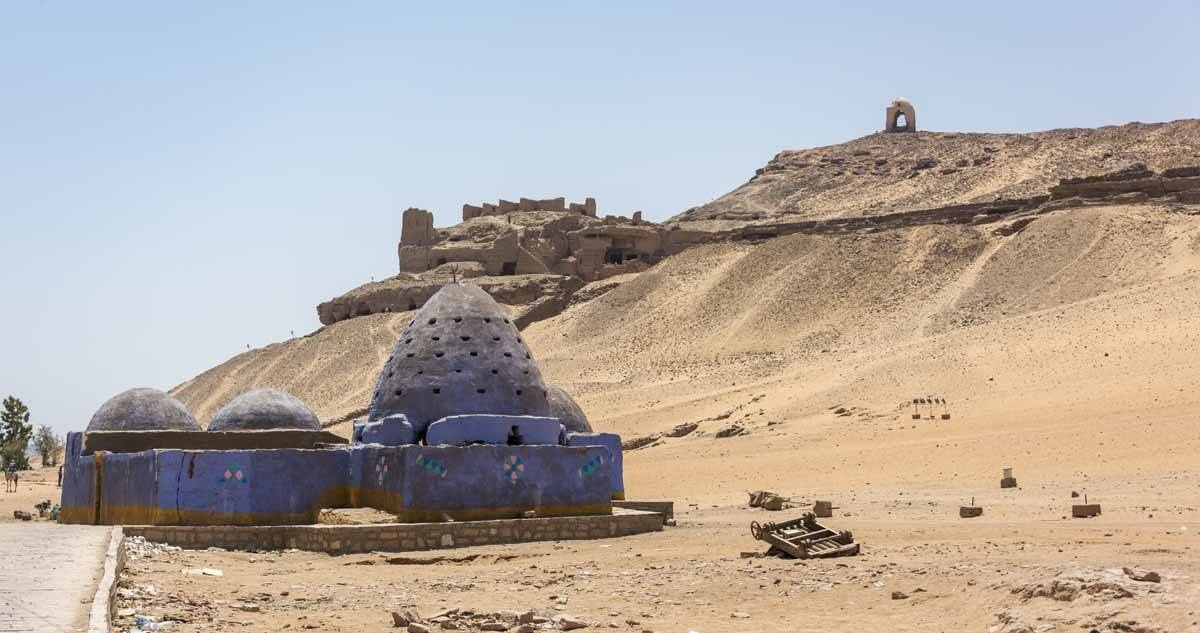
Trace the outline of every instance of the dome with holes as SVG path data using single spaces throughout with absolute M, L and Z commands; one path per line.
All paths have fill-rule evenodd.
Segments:
M 103 404 L 92 417 L 85 432 L 102 431 L 134 431 L 167 430 L 200 431 L 201 427 L 184 405 L 167 393 L 154 388 L 134 388 L 118 394 Z
M 209 425 L 208 431 L 236 431 L 285 429 L 320 430 L 321 426 L 317 417 L 302 401 L 286 391 L 265 388 L 252 390 L 235 398 L 218 411 Z
M 551 410 L 546 386 L 521 334 L 502 309 L 486 292 L 472 284 L 454 283 L 445 286 L 426 302 L 403 332 L 377 381 L 369 411 L 369 420 L 375 420 L 396 414 L 404 414 L 421 437 L 430 423 L 448 416 L 478 414 L 549 416 Z

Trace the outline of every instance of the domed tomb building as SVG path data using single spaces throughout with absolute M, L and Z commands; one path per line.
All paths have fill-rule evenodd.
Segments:
M 164 430 L 199 431 L 203 429 L 183 404 L 167 393 L 154 388 L 133 388 L 116 395 L 107 401 L 95 412 L 86 428 L 86 432 L 105 431 L 141 431 Z
M 429 427 L 440 420 L 454 418 L 466 424 L 465 416 L 499 416 L 550 419 L 551 407 L 548 388 L 521 334 L 499 305 L 485 292 L 474 284 L 447 284 L 425 303 L 405 329 L 378 377 L 369 410 L 368 423 L 403 416 L 418 439 L 427 437 Z M 559 421 L 554 421 L 554 437 L 558 435 Z
M 96 428 L 121 423 L 121 428 L 175 425 L 198 431 L 200 427 L 172 397 L 160 392 L 119 396 L 102 408 L 87 433 L 68 433 L 61 518 L 68 523 L 152 525 L 295 525 L 316 522 L 324 509 L 370 507 L 392 514 L 397 522 L 458 522 L 529 517 L 612 515 L 613 500 L 624 499 L 621 437 L 612 433 L 592 433 L 583 413 L 564 390 L 546 385 L 523 336 L 498 303 L 476 285 L 454 283 L 442 287 L 418 312 L 401 335 L 377 379 L 367 419 L 356 423 L 352 443 L 323 430 L 310 408 L 286 392 L 262 388 L 238 396 L 219 411 L 205 433 L 99 433 Z M 609 535 L 626 519 L 640 531 L 662 523 L 615 517 L 596 524 L 595 533 Z
M 208 431 L 234 431 L 292 429 L 319 431 L 321 426 L 317 416 L 300 400 L 288 392 L 276 389 L 263 388 L 249 391 L 235 398 L 218 411 L 209 425 Z
M 548 385 L 547 389 L 549 394 L 550 407 L 551 411 L 550 415 L 559 419 L 569 433 L 592 433 L 592 428 L 583 410 L 566 390 L 559 385 Z

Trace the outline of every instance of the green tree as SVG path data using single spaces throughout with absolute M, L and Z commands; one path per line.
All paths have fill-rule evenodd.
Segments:
M 41 456 L 42 466 L 56 466 L 64 444 L 62 439 L 54 433 L 50 427 L 41 424 L 38 428 L 33 440 L 34 445 L 37 451 Z
M 30 468 L 27 455 L 27 449 L 34 427 L 29 423 L 30 413 L 26 405 L 12 395 L 3 400 L 3 410 L 0 414 L 0 459 L 4 468 L 11 466 L 24 470 Z

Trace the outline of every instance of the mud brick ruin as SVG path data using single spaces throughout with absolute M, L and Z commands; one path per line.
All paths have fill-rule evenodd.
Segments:
M 621 439 L 617 434 L 593 433 L 582 411 L 563 389 L 547 384 L 515 324 L 487 293 L 473 284 L 450 283 L 434 294 L 408 324 L 378 377 L 367 418 L 356 422 L 351 442 L 323 430 L 309 407 L 288 393 L 267 388 L 240 395 L 220 410 L 204 431 L 185 407 L 168 394 L 148 388 L 122 392 L 99 409 L 84 432 L 68 434 L 61 518 L 66 523 L 151 525 L 302 525 L 315 523 L 323 509 L 369 507 L 395 515 L 397 522 L 429 522 L 546 517 L 611 515 L 614 501 L 624 498 Z
M 898 97 L 891 102 L 886 110 L 884 132 L 917 132 L 915 108 L 910 101 L 902 97 Z
M 629 217 L 609 215 L 599 219 L 593 197 L 582 203 L 568 203 L 562 197 L 543 200 L 522 198 L 517 203 L 501 199 L 498 204 L 463 205 L 463 223 L 444 229 L 435 229 L 432 212 L 411 207 L 403 212 L 398 250 L 399 275 L 384 281 L 364 285 L 318 306 L 319 320 L 326 325 L 358 316 L 419 309 L 444 283 L 470 279 L 503 304 L 528 306 L 515 318 L 520 327 L 563 310 L 572 294 L 587 283 L 644 270 L 687 246 L 679 239 L 687 232 L 671 231 L 658 224 L 644 221 L 640 210 Z

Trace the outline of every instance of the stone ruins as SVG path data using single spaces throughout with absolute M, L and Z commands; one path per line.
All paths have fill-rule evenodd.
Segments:
M 467 221 L 476 217 L 498 215 L 504 215 L 516 212 L 528 212 L 541 211 L 562 213 L 566 212 L 595 218 L 597 214 L 597 206 L 594 198 L 586 198 L 585 203 L 573 203 L 567 204 L 564 197 L 550 199 L 538 200 L 526 198 L 520 198 L 518 203 L 500 199 L 497 204 L 483 203 L 479 206 L 464 204 L 462 208 L 462 221 Z
M 891 102 L 886 110 L 885 126 L 884 132 L 917 132 L 915 109 L 911 102 L 903 97 L 898 97 Z M 902 118 L 904 122 L 903 125 L 899 124 Z
M 477 264 L 485 275 L 556 274 L 574 276 L 590 281 L 627 272 L 638 272 L 659 260 L 664 254 L 658 225 L 643 222 L 639 211 L 630 218 L 609 215 L 602 219 L 596 218 L 596 201 L 589 197 L 584 204 L 572 203 L 569 207 L 563 197 L 547 200 L 521 198 L 519 202 L 500 200 L 498 205 L 463 206 L 463 224 L 442 231 L 434 230 L 432 213 L 412 207 L 403 213 L 401 237 L 398 250 L 400 273 L 422 273 L 449 264 Z
M 527 306 L 526 313 L 513 315 L 520 325 L 549 316 L 565 307 L 568 298 L 586 283 L 645 270 L 667 256 L 681 250 L 682 245 L 672 243 L 683 234 L 643 220 L 640 210 L 630 217 L 610 215 L 598 218 L 596 200 L 590 197 L 583 203 L 567 203 L 564 197 L 542 200 L 523 198 L 518 202 L 499 200 L 499 204 L 463 205 L 463 223 L 444 229 L 434 228 L 432 212 L 411 207 L 403 212 L 398 254 L 399 274 L 394 278 L 360 287 L 318 306 L 319 319 L 326 325 L 357 316 L 417 309 L 445 283 L 470 279 L 503 304 Z

